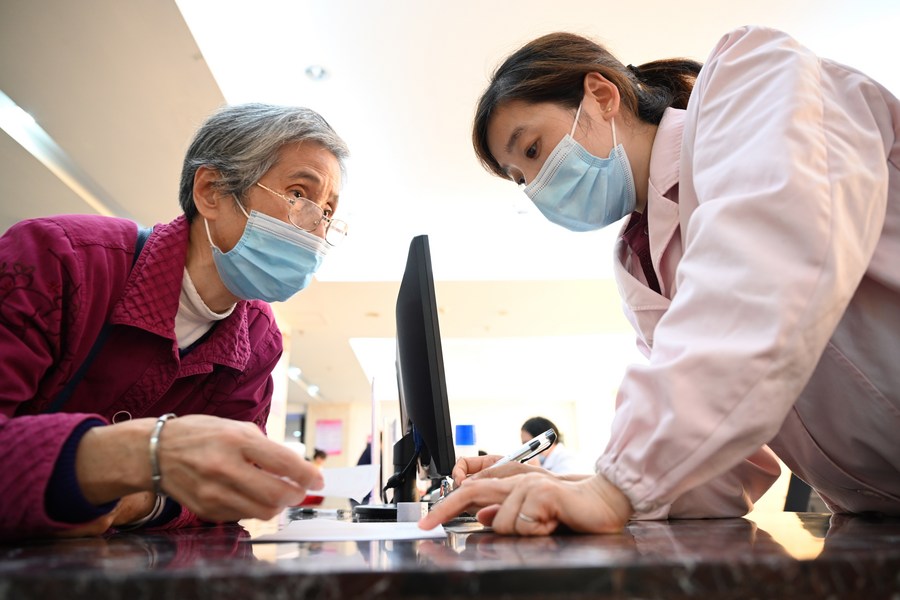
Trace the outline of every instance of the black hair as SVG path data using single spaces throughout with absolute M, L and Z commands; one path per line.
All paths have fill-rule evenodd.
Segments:
M 524 430 L 533 437 L 537 436 L 551 428 L 557 433 L 556 442 L 561 443 L 563 438 L 562 434 L 553 422 L 543 417 L 538 416 L 527 419 L 521 428 L 523 432 Z

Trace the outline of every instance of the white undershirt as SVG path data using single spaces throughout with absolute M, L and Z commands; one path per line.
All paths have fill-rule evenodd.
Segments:
M 211 329 L 214 323 L 227 317 L 232 313 L 236 305 L 232 305 L 225 313 L 215 313 L 205 304 L 196 289 L 188 273 L 187 267 L 183 274 L 182 287 L 179 302 L 179 308 L 175 318 L 175 334 L 179 349 L 187 348 Z

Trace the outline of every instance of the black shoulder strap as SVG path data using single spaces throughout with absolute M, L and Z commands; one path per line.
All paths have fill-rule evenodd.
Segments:
M 110 323 L 105 323 L 88 354 L 84 361 L 66 385 L 54 399 L 47 412 L 58 412 L 71 395 L 86 373 L 89 367 L 99 353 L 109 335 L 111 328 Z M 144 228 L 139 226 L 138 231 L 132 265 L 132 269 L 137 261 L 147 240 L 152 232 L 152 227 Z
M 138 227 L 138 231 L 136 240 L 135 251 L 132 263 L 132 268 L 134 267 L 141 253 L 146 242 L 153 230 L 153 227 Z

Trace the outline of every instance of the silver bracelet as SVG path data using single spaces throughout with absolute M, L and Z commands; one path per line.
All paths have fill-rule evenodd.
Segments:
M 151 478 L 154 492 L 159 496 L 165 495 L 161 485 L 161 475 L 158 454 L 160 435 L 167 420 L 177 417 L 173 412 L 159 416 L 149 442 L 149 453 L 151 469 Z

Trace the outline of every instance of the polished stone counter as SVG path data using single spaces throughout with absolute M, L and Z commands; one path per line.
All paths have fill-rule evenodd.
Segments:
M 790 513 L 775 513 L 740 519 L 630 523 L 624 533 L 604 536 L 560 535 L 542 538 L 503 537 L 467 524 L 452 529 L 446 539 L 398 542 L 248 543 L 249 536 L 272 531 L 285 524 L 285 514 L 277 520 L 158 533 L 116 534 L 104 538 L 31 542 L 0 545 L 0 600 L 106 599 L 129 600 L 186 598 L 228 600 L 310 598 L 333 599 L 368 598 L 792 598 L 900 598 L 900 520 Z

